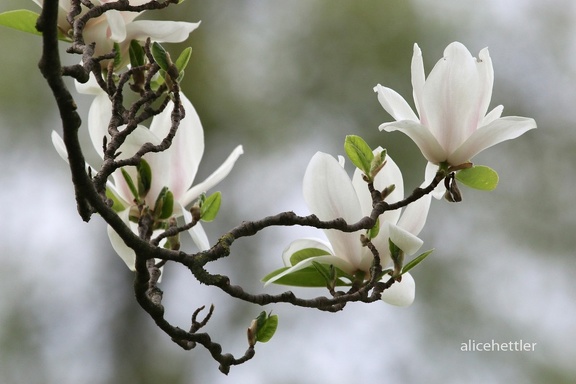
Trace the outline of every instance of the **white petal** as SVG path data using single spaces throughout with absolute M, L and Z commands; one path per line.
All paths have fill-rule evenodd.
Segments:
M 459 43 L 452 43 L 444 50 L 444 57 L 436 65 L 428 76 L 424 89 L 423 101 L 428 120 L 428 126 L 440 145 L 449 153 L 455 150 L 476 128 L 481 117 L 485 114 L 485 110 L 481 112 L 482 116 L 479 117 L 479 105 L 483 97 L 483 90 L 477 66 L 477 62 L 463 45 Z
M 448 155 L 428 128 L 416 122 L 408 120 L 405 120 L 396 122 L 381 124 L 379 129 L 389 132 L 398 130 L 410 137 L 419 148 L 423 155 L 427 160 L 436 164 L 445 161 Z
M 325 251 L 329 254 L 333 255 L 333 252 L 329 245 L 324 241 L 319 239 L 311 238 L 301 238 L 303 239 L 298 239 L 290 243 L 284 250 L 282 254 L 283 259 L 285 266 L 289 267 L 292 266 L 290 259 L 293 254 L 304 249 L 313 248 L 321 249 Z
M 500 118 L 477 130 L 448 158 L 448 162 L 453 165 L 461 164 L 470 160 L 474 156 L 483 150 L 501 142 L 515 138 L 523 134 L 529 130 L 536 128 L 536 123 L 533 119 L 513 116 Z
M 432 181 L 434 179 L 437 172 L 439 168 L 439 166 L 428 161 L 425 172 L 425 182 L 422 184 L 427 187 Z M 434 198 L 438 199 L 442 199 L 446 191 L 444 183 L 441 182 L 431 193 Z
M 101 89 L 96 80 L 96 79 L 92 73 L 90 73 L 89 80 L 85 83 L 81 83 L 77 81 L 74 82 L 77 91 L 82 94 L 97 95 L 105 94 L 105 92 Z
M 397 306 L 405 307 L 411 305 L 415 298 L 415 282 L 413 278 L 409 273 L 405 273 L 402 277 L 401 282 L 395 282 L 389 289 L 385 290 L 382 294 L 382 300 L 389 304 Z
M 116 42 L 123 42 L 126 38 L 126 24 L 124 19 L 119 11 L 113 10 L 109 10 L 105 15 L 108 25 L 108 29 L 106 37 Z
M 103 140 L 105 136 L 110 140 L 110 136 L 108 133 L 108 127 L 112 115 L 111 111 L 112 105 L 106 93 L 100 91 L 92 102 L 89 110 L 88 119 L 88 128 L 91 140 L 94 148 L 101 158 L 103 158 Z
M 422 53 L 418 45 L 414 44 L 412 61 L 411 64 L 411 78 L 413 90 L 413 96 L 416 108 L 420 117 L 420 122 L 425 125 L 427 124 L 426 114 L 424 109 L 423 102 L 423 96 L 425 81 L 425 74 L 423 62 Z
M 303 188 L 304 198 L 311 212 L 323 220 L 331 220 L 342 217 L 350 224 L 355 223 L 363 217 L 356 192 L 348 175 L 335 158 L 324 153 L 317 152 L 310 161 L 304 177 Z M 334 230 L 324 230 L 336 255 L 347 260 L 353 265 L 358 267 L 361 261 L 361 247 L 358 233 L 345 233 Z
M 500 118 L 503 111 L 503 107 L 504 106 L 500 105 L 491 110 L 488 114 L 486 114 L 480 123 L 479 126 L 480 127 L 487 125 L 497 119 Z
M 397 224 L 397 226 L 409 232 L 414 235 L 418 235 L 424 226 L 427 218 L 431 201 L 431 195 L 429 194 L 422 197 L 415 202 L 407 206 L 404 210 L 400 219 Z
M 150 37 L 152 41 L 163 42 L 181 42 L 187 39 L 190 33 L 196 29 L 200 24 L 200 22 L 196 23 L 185 22 L 167 21 L 137 20 L 127 25 L 127 34 L 129 39 L 143 41 L 148 37 Z
M 480 51 L 476 64 L 479 75 L 479 79 L 480 83 L 479 87 L 480 93 L 480 102 L 478 108 L 477 124 L 479 127 L 488 109 L 491 99 L 493 89 L 494 73 L 491 59 L 487 48 L 485 48 Z
M 187 206 L 193 202 L 200 194 L 207 191 L 222 181 L 227 176 L 234 166 L 236 161 L 243 152 L 243 147 L 239 144 L 232 152 L 224 162 L 224 163 L 202 182 L 196 185 L 187 191 L 180 200 L 182 205 Z
M 204 149 L 204 135 L 202 125 L 194 107 L 186 97 L 181 93 L 181 102 L 187 115 L 181 122 L 170 148 L 164 152 L 151 154 L 146 156 L 152 170 L 153 177 L 150 192 L 151 199 L 155 200 L 159 192 L 164 186 L 168 186 L 174 195 L 175 200 L 180 201 L 194 180 Z M 174 105 L 170 102 L 162 113 L 154 117 L 150 126 L 150 131 L 160 139 L 164 139 L 168 134 L 172 125 L 171 115 Z
M 393 224 L 387 223 L 389 227 L 389 232 L 390 240 L 403 251 L 406 255 L 411 255 L 418 251 L 422 245 L 423 241 L 411 233 L 404 229 L 398 226 Z
M 111 226 L 107 226 L 107 232 L 112 246 L 115 251 L 132 271 L 135 271 L 135 261 L 136 257 L 134 251 L 126 245 L 117 233 L 113 230 Z M 127 224 L 125 225 L 131 226 L 129 219 L 129 208 L 123 211 L 118 213 L 119 217 Z
M 205 251 L 210 249 L 210 244 L 207 236 L 200 222 L 199 222 L 188 231 L 192 238 L 192 239 L 200 251 Z M 181 214 L 188 225 L 192 220 L 192 216 L 190 212 L 185 209 L 184 210 L 182 206 L 178 206 L 178 214 L 175 210 L 175 215 L 178 216 Z
M 379 102 L 386 111 L 396 120 L 411 120 L 416 122 L 420 121 L 404 98 L 395 91 L 379 84 L 373 89 L 377 94 Z

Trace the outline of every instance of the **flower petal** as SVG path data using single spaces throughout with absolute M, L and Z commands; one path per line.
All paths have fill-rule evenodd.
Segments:
M 163 152 L 150 154 L 145 157 L 149 163 L 152 170 L 152 184 L 149 194 L 154 201 L 161 189 L 166 185 L 171 190 L 176 201 L 180 201 L 194 180 L 201 159 L 204 151 L 204 133 L 199 117 L 190 101 L 180 92 L 181 102 L 186 114 L 180 125 L 169 149 Z M 171 101 L 162 113 L 154 117 L 150 126 L 150 132 L 160 139 L 164 139 L 168 135 L 172 125 L 172 120 L 171 116 L 174 105 Z
M 303 186 L 304 198 L 311 212 L 315 214 L 320 220 L 332 220 L 341 217 L 349 223 L 355 223 L 363 217 L 356 192 L 348 175 L 335 158 L 325 153 L 317 152 L 312 158 L 308 166 L 304 177 Z M 359 267 L 361 260 L 361 250 L 358 232 L 354 233 L 345 233 L 335 230 L 324 230 L 336 255 L 348 261 L 354 266 Z
M 112 109 L 112 105 L 107 94 L 100 90 L 102 92 L 99 92 L 92 102 L 89 110 L 88 119 L 88 128 L 90 137 L 94 148 L 101 158 L 103 158 L 103 142 L 105 136 L 110 140 L 110 135 L 108 133 L 108 128 L 112 115 L 111 111 Z M 91 88 L 87 87 L 83 90 L 88 90 Z
M 389 304 L 397 306 L 404 307 L 408 306 L 412 304 L 415 298 L 415 282 L 413 278 L 409 273 L 402 274 L 402 279 L 400 282 L 396 282 L 389 288 L 382 292 L 382 300 Z
M 396 225 L 390 223 L 386 223 L 389 228 L 389 236 L 391 241 L 403 251 L 406 255 L 411 255 L 418 251 L 424 242 L 413 234 L 402 228 Z
M 234 166 L 236 161 L 243 152 L 243 147 L 239 144 L 232 152 L 224 162 L 209 176 L 205 180 L 186 191 L 180 201 L 183 206 L 187 207 L 202 193 L 207 191 L 222 181 L 227 176 Z
M 136 258 L 135 253 L 132 249 L 127 246 L 121 238 L 114 230 L 111 226 L 107 226 L 107 232 L 112 246 L 115 251 L 126 264 L 130 270 L 135 271 L 135 260 Z M 129 220 L 129 209 L 127 209 L 118 213 L 119 216 L 127 225 L 132 227 L 133 222 L 132 224 Z
M 514 116 L 509 116 L 495 120 L 489 124 L 476 130 L 456 151 L 449 156 L 448 161 L 451 164 L 461 164 L 468 161 L 474 156 L 483 150 L 501 142 L 515 138 L 523 134 L 529 130 L 536 128 L 536 123 L 534 119 Z
M 199 222 L 188 231 L 191 236 L 193 241 L 200 251 L 205 251 L 210 248 L 210 244 L 207 236 L 200 222 Z M 191 213 L 179 204 L 175 202 L 175 206 L 174 217 L 183 216 L 185 223 L 187 224 L 192 222 L 192 217 Z
M 485 126 L 499 118 L 500 118 L 503 111 L 503 107 L 504 106 L 500 105 L 493 109 L 487 114 L 484 117 L 480 123 L 479 127 Z
M 409 120 L 419 122 L 419 119 L 404 98 L 395 91 L 379 84 L 373 89 L 377 94 L 379 102 L 386 111 L 396 120 Z
M 427 218 L 431 201 L 431 194 L 427 194 L 405 208 L 400 219 L 396 225 L 414 235 L 418 235 L 424 226 Z
M 398 130 L 410 137 L 419 148 L 423 155 L 427 160 L 436 164 L 445 161 L 448 155 L 428 128 L 416 122 L 407 120 L 400 121 L 382 124 L 379 128 L 381 132 L 383 130 L 390 132 Z
M 114 10 L 110 10 L 105 13 L 106 20 L 108 24 L 108 29 L 106 34 L 106 38 L 110 39 L 116 42 L 123 42 L 126 38 L 127 33 L 126 28 L 126 22 L 123 17 L 121 12 Z
M 425 81 L 425 74 L 423 62 L 422 53 L 418 45 L 414 44 L 412 61 L 411 64 L 411 78 L 413 89 L 413 96 L 416 108 L 420 117 L 420 121 L 423 125 L 427 125 L 426 115 L 423 103 L 423 97 Z
M 150 37 L 152 41 L 163 42 L 181 42 L 187 39 L 190 33 L 196 29 L 200 24 L 200 22 L 194 23 L 187 22 L 165 21 L 139 20 L 131 23 L 126 26 L 128 40 L 134 40 L 145 41 L 147 37 Z
M 428 161 L 425 172 L 425 181 L 423 185 L 426 186 L 430 184 L 434 178 L 439 168 L 439 166 Z M 431 194 L 434 198 L 438 199 L 442 199 L 446 191 L 444 183 L 440 183 L 432 192 Z

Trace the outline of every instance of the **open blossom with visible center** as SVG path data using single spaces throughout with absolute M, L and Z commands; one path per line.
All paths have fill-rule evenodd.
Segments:
M 150 189 L 145 198 L 145 204 L 152 209 L 161 190 L 166 186 L 173 193 L 174 205 L 172 217 L 183 217 L 186 222 L 191 222 L 192 218 L 187 208 L 203 193 L 217 184 L 226 177 L 243 151 L 242 145 L 237 146 L 220 167 L 202 182 L 192 186 L 204 149 L 204 132 L 199 118 L 191 102 L 181 93 L 180 98 L 186 114 L 180 125 L 169 149 L 162 152 L 145 154 L 143 158 L 150 166 L 152 176 Z M 89 133 L 95 149 L 103 157 L 102 144 L 104 135 L 111 141 L 107 131 L 111 116 L 112 105 L 107 95 L 95 85 L 93 77 L 90 82 L 83 84 L 77 83 L 78 92 L 96 95 L 89 110 L 88 123 Z M 124 143 L 120 146 L 118 160 L 129 158 L 133 155 L 147 142 L 157 145 L 166 137 L 171 127 L 171 114 L 174 104 L 170 102 L 164 110 L 153 118 L 150 127 L 139 126 L 129 135 Z M 124 209 L 117 213 L 137 234 L 137 224 L 129 220 L 131 209 L 135 209 L 134 196 L 120 170 L 116 170 L 112 175 L 113 183 L 109 182 L 107 186 L 120 201 Z M 133 271 L 135 267 L 135 255 L 133 250 L 129 248 L 112 228 L 108 226 L 108 234 L 114 249 Z M 199 249 L 204 250 L 209 249 L 209 242 L 201 224 L 197 223 L 189 232 Z M 53 131 L 52 137 L 55 148 L 63 158 L 67 160 L 67 154 L 62 139 Z M 133 180 L 137 180 L 136 167 L 123 167 Z M 120 131 L 125 127 L 119 127 Z
M 197 28 L 200 23 L 147 20 L 134 20 L 142 13 L 111 10 L 96 18 L 89 20 L 84 29 L 84 40 L 86 44 L 96 43 L 95 56 L 106 54 L 112 51 L 114 42 L 119 43 L 123 65 L 128 63 L 128 49 L 131 40 L 145 41 L 149 36 L 152 41 L 173 43 L 185 41 L 191 32 Z M 64 35 L 69 36 L 72 31 L 72 27 L 65 18 L 72 8 L 70 0 L 59 0 L 58 28 Z M 137 6 L 150 2 L 149 0 L 130 0 L 130 5 Z M 118 0 L 91 0 L 96 5 L 115 2 Z M 44 0 L 32 0 L 42 8 Z M 84 13 L 87 9 L 83 7 Z
M 374 89 L 382 106 L 397 121 L 381 124 L 380 130 L 403 132 L 414 141 L 428 161 L 437 165 L 444 162 L 454 166 L 470 161 L 474 156 L 483 150 L 503 141 L 513 139 L 536 127 L 534 119 L 514 116 L 501 117 L 503 106 L 498 106 L 487 113 L 492 94 L 494 76 L 492 62 L 487 48 L 481 50 L 478 59 L 474 58 L 463 44 L 454 41 L 445 49 L 443 58 L 439 60 L 426 79 L 420 47 L 415 43 L 411 69 L 414 101 L 418 115 L 411 108 L 402 96 L 391 89 L 378 84 Z
M 318 151 L 313 157 L 306 170 L 303 185 L 303 194 L 310 211 L 322 220 L 330 220 L 342 217 L 349 223 L 354 223 L 372 212 L 372 201 L 366 182 L 362 180 L 362 172 L 356 169 L 352 181 L 341 164 L 334 157 Z M 329 243 L 322 240 L 308 238 L 296 240 L 289 245 L 283 253 L 284 264 L 290 268 L 270 279 L 267 283 L 271 283 L 284 276 L 309 266 L 314 262 L 334 266 L 351 275 L 361 271 L 368 279 L 373 261 L 373 255 L 369 249 L 361 244 L 360 235 L 366 231 L 346 233 L 336 230 L 324 230 Z M 400 210 L 388 211 L 380 216 L 380 231 L 371 241 L 379 252 L 382 266 L 385 267 L 391 262 L 388 239 L 392 240 L 406 254 L 411 255 L 421 247 L 422 241 L 416 236 L 425 224 L 431 197 L 427 195 L 405 208 L 402 214 Z M 386 164 L 376 177 L 374 183 L 376 190 L 382 190 L 392 184 L 396 187 L 386 200 L 392 202 L 403 199 L 403 181 L 401 171 L 388 155 Z M 415 281 L 407 272 L 402 277 L 401 282 L 397 282 L 383 292 L 382 299 L 391 304 L 402 306 L 411 305 L 415 296 Z M 308 248 L 315 248 L 325 251 L 327 255 L 308 258 L 294 265 L 289 262 L 294 253 Z M 381 152 L 380 148 L 374 152 Z

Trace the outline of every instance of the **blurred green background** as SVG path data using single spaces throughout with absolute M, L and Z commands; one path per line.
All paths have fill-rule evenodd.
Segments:
M 410 62 L 415 41 L 422 49 L 428 73 L 448 43 L 458 40 L 475 54 L 488 45 L 496 71 L 492 106 L 504 104 L 504 114 L 535 117 L 539 129 L 485 151 L 473 160 L 496 169 L 502 178 L 497 191 L 486 193 L 463 189 L 464 201 L 458 205 L 435 200 L 423 232 L 424 248 L 436 250 L 413 274 L 417 283 L 417 301 L 409 308 L 354 304 L 334 315 L 277 304 L 264 309 L 280 315 L 280 329 L 270 343 L 257 345 L 255 359 L 222 375 L 204 349 L 185 352 L 171 342 L 136 304 L 132 292 L 132 275 L 110 248 L 103 221 L 96 217 L 87 225 L 77 215 L 67 168 L 51 146 L 50 131 L 60 129 L 55 105 L 37 68 L 40 51 L 40 38 L 0 28 L 0 199 L 2 206 L 0 241 L 0 374 L 2 383 L 168 383 L 264 383 L 287 384 L 330 383 L 574 383 L 576 348 L 575 258 L 576 238 L 575 170 L 576 3 L 570 0 L 530 1 L 415 0 L 363 1 L 325 0 L 225 0 L 188 1 L 175 8 L 141 17 L 203 22 L 185 44 L 169 46 L 175 52 L 192 45 L 194 51 L 183 87 L 204 122 L 206 149 L 198 180 L 210 174 L 238 143 L 246 149 L 232 173 L 218 188 L 224 195 L 223 211 L 216 222 L 205 226 L 212 240 L 242 221 L 288 210 L 307 213 L 301 194 L 301 182 L 307 162 L 317 150 L 339 155 L 346 134 L 359 134 L 373 146 L 385 146 L 404 172 L 407 191 L 420 183 L 425 163 L 416 146 L 400 133 L 379 133 L 378 124 L 391 120 L 378 103 L 372 88 L 379 82 L 411 99 Z M 217 290 L 196 284 L 186 271 L 168 265 L 163 278 L 168 319 L 185 329 L 195 308 L 214 303 L 217 309 L 207 329 L 231 353 L 242 354 L 246 346 L 245 329 L 262 308 L 234 301 Z M 281 287 L 263 287 L 258 279 L 281 265 L 281 250 L 294 238 L 321 234 L 308 228 L 271 229 L 252 239 L 236 242 L 231 257 L 211 267 L 252 292 L 281 292 Z M 459 347 L 468 340 L 537 343 L 534 352 L 462 352 Z M 36 6 L 30 1 L 2 0 L 0 11 Z M 78 96 L 81 115 L 86 116 L 90 98 Z M 323 291 L 294 290 L 310 298 Z M 79 57 L 67 57 L 67 63 L 76 63 Z

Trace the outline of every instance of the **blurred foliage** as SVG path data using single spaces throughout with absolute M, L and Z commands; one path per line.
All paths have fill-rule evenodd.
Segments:
M 415 145 L 401 134 L 381 134 L 376 127 L 388 119 L 371 88 L 380 82 L 411 100 L 410 62 L 415 41 L 422 47 L 427 73 L 450 41 L 461 40 L 475 53 L 489 45 L 497 74 L 493 106 L 503 102 L 506 115 L 534 116 L 540 129 L 484 153 L 477 161 L 497 169 L 502 183 L 494 193 L 464 190 L 464 203 L 458 206 L 436 201 L 422 238 L 437 251 L 413 272 L 418 285 L 416 303 L 408 309 L 351 306 L 338 315 L 321 314 L 282 306 L 273 308 L 282 322 L 272 342 L 258 346 L 255 360 L 234 369 L 226 379 L 204 351 L 184 352 L 165 338 L 137 306 L 131 292 L 131 275 L 109 247 L 101 219 L 84 227 L 76 214 L 64 164 L 51 151 L 48 133 L 58 125 L 53 101 L 36 66 L 40 47 L 39 39 L 2 28 L 0 35 L 0 146 L 2 150 L 0 184 L 14 187 L 4 189 L 10 228 L 2 232 L 0 246 L 4 269 L 0 273 L 0 287 L 5 294 L 0 302 L 0 369 L 4 383 L 214 383 L 225 382 L 278 383 L 347 382 L 387 377 L 403 383 L 572 382 L 576 372 L 566 356 L 575 351 L 567 342 L 575 337 L 574 285 L 568 271 L 574 271 L 576 214 L 572 198 L 575 130 L 573 114 L 575 73 L 574 4 L 566 0 L 499 3 L 464 1 L 227 0 L 187 1 L 179 6 L 143 17 L 203 22 L 186 43 L 166 46 L 178 52 L 190 45 L 193 49 L 183 88 L 198 110 L 206 131 L 207 150 L 200 174 L 211 172 L 236 144 L 243 144 L 247 152 L 223 187 L 223 207 L 216 223 L 206 225 L 212 239 L 239 222 L 282 210 L 287 203 L 300 202 L 299 187 L 306 163 L 316 150 L 342 155 L 346 134 L 360 134 L 371 147 L 384 146 L 402 169 L 409 187 L 420 184 L 424 162 Z M 186 273 L 167 267 L 165 287 L 169 312 L 185 327 L 195 307 L 217 303 L 210 330 L 234 353 L 244 350 L 245 329 L 259 310 L 192 283 Z M 251 241 L 240 241 L 231 259 L 211 267 L 251 290 L 264 291 L 258 279 L 280 264 L 280 252 L 290 239 L 274 231 Z M 460 342 L 489 339 L 538 341 L 538 353 L 460 353 Z M 58 238 L 58 221 L 29 230 L 37 215 L 53 204 L 79 233 L 66 241 Z M 34 9 L 32 2 L 4 0 L 0 11 L 22 7 Z M 27 175 L 44 174 L 43 184 L 32 184 Z M 11 201 L 26 197 L 30 205 L 19 209 Z M 53 197 L 50 184 L 65 185 Z M 12 192 L 28 185 L 29 193 Z M 84 115 L 85 97 L 78 102 Z M 363 352 L 371 359 L 356 360 Z M 337 331 L 338 345 L 331 344 Z

